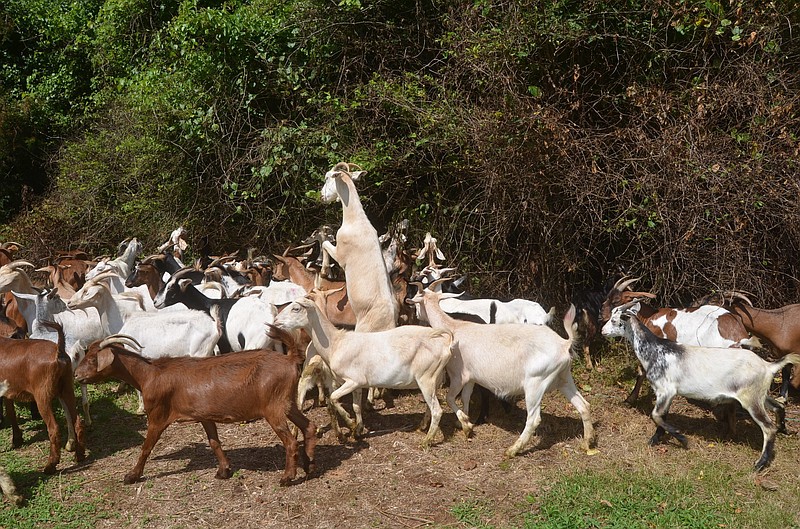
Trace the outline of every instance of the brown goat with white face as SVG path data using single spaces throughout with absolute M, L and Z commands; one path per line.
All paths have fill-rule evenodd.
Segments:
M 262 349 L 239 352 L 222 356 L 203 358 L 184 357 L 149 360 L 123 348 L 120 344 L 136 347 L 136 341 L 118 334 L 93 343 L 74 374 L 81 383 L 96 383 L 112 378 L 124 381 L 141 391 L 148 420 L 147 433 L 138 462 L 124 478 L 126 484 L 134 483 L 141 477 L 146 460 L 164 430 L 173 422 L 201 422 L 219 463 L 216 478 L 225 480 L 232 475 L 229 461 L 223 451 L 218 437 L 216 423 L 228 423 L 264 418 L 282 441 L 286 452 L 286 467 L 279 484 L 286 486 L 295 478 L 299 458 L 307 475 L 314 473 L 314 450 L 316 443 L 316 426 L 299 411 L 295 402 L 299 372 L 303 359 L 290 334 L 273 328 L 269 335 L 287 345 L 288 354 Z M 297 440 L 290 434 L 287 419 L 299 427 L 304 437 L 304 452 L 299 453 Z
M 71 361 L 65 351 L 63 330 L 59 324 L 48 322 L 41 323 L 58 331 L 58 344 L 42 339 L 27 339 L 23 340 L 0 338 L 0 380 L 8 380 L 8 387 L 5 394 L 5 411 L 12 428 L 12 446 L 16 448 L 22 445 L 22 433 L 18 425 L 14 405 L 15 400 L 25 402 L 35 401 L 47 428 L 50 444 L 50 452 L 48 460 L 43 470 L 44 473 L 54 473 L 60 460 L 60 437 L 58 425 L 53 412 L 52 400 L 58 397 L 63 407 L 69 433 L 68 450 L 74 450 L 76 462 L 82 462 L 85 456 L 85 449 L 82 420 L 77 416 Z

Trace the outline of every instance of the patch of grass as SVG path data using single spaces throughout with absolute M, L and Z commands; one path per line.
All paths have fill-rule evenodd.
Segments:
M 84 483 L 84 477 L 77 473 L 46 475 L 40 472 L 46 461 L 49 450 L 49 441 L 44 423 L 40 420 L 31 420 L 27 405 L 17 405 L 17 412 L 23 434 L 23 445 L 17 449 L 11 449 L 11 431 L 8 426 L 0 430 L 0 464 L 9 472 L 25 502 L 21 508 L 13 508 L 6 503 L 0 505 L 0 527 L 20 529 L 35 528 L 91 528 L 97 525 L 98 520 L 115 516 L 104 508 L 101 497 L 86 499 L 81 493 Z M 112 410 L 104 410 L 108 406 L 114 407 L 110 395 L 113 391 L 111 386 L 97 388 L 90 386 L 93 413 L 104 420 Z M 73 464 L 73 454 L 63 450 L 67 434 L 63 412 L 55 400 L 54 408 L 62 439 L 62 460 L 59 466 L 60 470 Z M 102 403 L 102 396 L 109 399 L 108 405 Z M 91 436 L 91 429 L 87 436 Z
M 471 528 L 482 529 L 492 529 L 494 526 L 487 523 L 485 520 L 491 517 L 493 513 L 485 503 L 474 500 L 456 503 L 450 510 L 451 514 L 460 522 L 466 526 Z
M 60 482 L 58 476 L 46 480 L 40 479 L 34 487 L 21 490 L 27 501 L 22 508 L 0 510 L 0 527 L 12 527 L 20 529 L 59 528 L 71 529 L 90 528 L 94 527 L 100 519 L 109 518 L 109 514 L 103 511 L 100 499 L 89 501 L 74 501 L 71 497 L 73 493 L 80 489 L 82 480 L 73 479 L 65 484 Z
M 559 479 L 540 497 L 530 496 L 526 498 L 534 507 L 534 511 L 523 516 L 525 529 L 594 528 L 644 528 L 690 527 L 694 529 L 745 528 L 750 527 L 762 529 L 796 527 L 798 521 L 793 513 L 780 507 L 784 497 L 753 488 L 752 478 L 722 465 L 705 465 L 697 468 L 687 469 L 686 477 L 655 475 L 639 470 L 634 471 L 619 469 L 576 473 Z M 741 488 L 744 492 L 734 492 Z

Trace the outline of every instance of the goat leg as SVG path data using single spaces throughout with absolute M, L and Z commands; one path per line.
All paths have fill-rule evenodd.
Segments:
M 142 475 L 144 466 L 152 450 L 169 423 L 155 420 L 153 416 L 148 416 L 148 428 L 145 440 L 141 449 L 141 453 L 137 462 L 133 469 L 124 476 L 124 484 L 130 484 L 134 483 L 140 479 Z
M 60 461 L 60 436 L 58 424 L 53 413 L 49 400 L 42 399 L 41 402 L 37 402 L 38 407 L 47 429 L 50 442 L 50 451 L 48 460 L 43 470 L 44 474 L 51 474 L 55 472 L 57 466 Z
M 643 383 L 645 378 L 645 374 L 643 369 L 640 364 L 637 367 L 637 377 L 633 388 L 631 392 L 625 400 L 625 404 L 634 405 L 638 399 L 641 389 Z
M 316 471 L 315 459 L 314 458 L 315 447 L 317 443 L 316 432 L 317 426 L 311 421 L 296 407 L 292 407 L 287 414 L 288 419 L 302 431 L 304 442 L 304 449 L 301 456 L 304 471 L 307 477 L 313 475 Z
M 651 413 L 651 417 L 658 427 L 656 433 L 651 440 L 651 446 L 659 442 L 664 431 L 668 432 L 680 442 L 684 448 L 688 448 L 688 439 L 677 429 L 665 421 L 674 395 L 658 395 L 656 405 Z
M 789 434 L 785 421 L 785 406 L 775 399 L 768 395 L 767 394 L 766 404 L 771 410 L 775 412 L 777 420 L 777 432 L 785 434 Z
M 218 433 L 216 425 L 213 421 L 200 421 L 207 435 L 209 442 L 209 444 L 218 461 L 218 469 L 215 476 L 216 479 L 229 479 L 232 474 L 229 460 L 221 447 L 221 444 L 218 437 Z
M 12 430 L 12 448 L 19 448 L 23 442 L 22 432 L 18 424 L 18 419 L 16 414 L 14 401 L 8 398 L 4 398 L 4 404 L 7 418 Z
M 269 409 L 265 415 L 266 420 L 280 439 L 285 448 L 286 460 L 284 473 L 279 482 L 280 486 L 288 486 L 296 478 L 297 472 L 297 465 L 299 457 L 298 442 L 291 434 L 283 413 L 276 415 L 275 410 Z

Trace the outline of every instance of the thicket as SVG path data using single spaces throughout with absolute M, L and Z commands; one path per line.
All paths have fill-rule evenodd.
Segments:
M 523 296 L 563 305 L 576 289 L 596 287 L 620 267 L 636 275 L 666 303 L 681 303 L 708 291 L 734 288 L 750 291 L 761 306 L 798 301 L 800 230 L 800 65 L 799 12 L 795 1 L 624 1 L 264 0 L 216 2 L 197 0 L 6 0 L 0 7 L 0 171 L 0 237 L 20 239 L 33 257 L 72 246 L 99 252 L 134 234 L 153 249 L 178 223 L 187 227 L 195 244 L 205 235 L 219 252 L 254 246 L 261 252 L 280 251 L 324 223 L 338 224 L 341 209 L 317 201 L 323 173 L 336 161 L 356 162 L 369 171 L 358 188 L 369 215 L 379 231 L 400 218 L 410 219 L 412 246 L 431 230 L 452 263 L 471 276 L 476 293 Z

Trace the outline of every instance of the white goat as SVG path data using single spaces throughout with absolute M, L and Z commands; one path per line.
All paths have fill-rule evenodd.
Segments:
M 327 240 L 322 242 L 322 248 L 339 263 L 345 273 L 348 297 L 356 317 L 356 331 L 365 332 L 386 330 L 396 327 L 399 311 L 393 288 L 384 261 L 377 233 L 364 211 L 354 183 L 365 171 L 351 171 L 352 165 L 345 163 L 339 163 L 325 174 L 326 180 L 321 192 L 323 202 L 330 203 L 340 199 L 343 207 L 343 218 L 341 226 L 336 235 L 337 242 L 335 246 Z
M 453 356 L 447 367 L 450 384 L 447 395 L 447 401 L 456 414 L 466 435 L 471 435 L 473 425 L 469 419 L 469 401 L 473 387 L 477 383 L 501 398 L 524 394 L 527 413 L 526 425 L 519 438 L 505 453 L 507 457 L 515 456 L 528 442 L 541 420 L 541 401 L 546 392 L 559 389 L 578 411 L 583 423 L 585 449 L 591 448 L 596 441 L 588 404 L 577 389 L 571 374 L 570 344 L 574 339 L 573 322 L 576 310 L 572 306 L 564 318 L 564 327 L 570 339 L 564 339 L 547 326 L 519 324 L 503 324 L 489 325 L 457 320 L 446 314 L 439 306 L 439 300 L 453 295 L 426 290 L 417 293 L 413 300 L 420 305 L 427 321 L 433 326 L 451 330 L 457 343 Z M 455 399 L 460 393 L 464 410 L 459 408 Z
M 142 250 L 142 245 L 135 237 L 126 243 L 127 245 L 125 250 L 118 258 L 111 260 L 104 260 L 99 263 L 86 274 L 85 279 L 88 280 L 104 272 L 112 271 L 119 277 L 111 280 L 112 293 L 118 293 L 124 291 L 124 285 L 125 281 L 134 268 L 136 257 Z
M 116 299 L 112 294 L 110 289 L 103 281 L 103 275 L 88 281 L 69 301 L 70 308 L 92 308 L 98 311 L 102 329 L 102 338 L 119 333 L 132 337 L 141 344 L 142 355 L 149 358 L 188 356 L 201 357 L 213 356 L 215 347 L 221 335 L 222 329 L 218 310 L 211 311 L 210 316 L 202 311 L 189 309 L 151 312 L 135 311 L 126 311 L 126 304 Z M 139 392 L 139 404 L 138 413 L 144 413 L 144 405 Z
M 636 316 L 640 308 L 639 302 L 632 302 L 612 309 L 610 320 L 601 329 L 602 334 L 609 337 L 624 336 L 631 344 L 656 394 L 656 403 L 651 416 L 658 428 L 650 441 L 651 446 L 659 443 L 664 433 L 669 432 L 687 449 L 688 442 L 685 436 L 665 420 L 673 399 L 678 395 L 715 404 L 738 401 L 763 431 L 763 445 L 761 455 L 754 466 L 758 472 L 769 465 L 774 453 L 774 441 L 777 428 L 767 412 L 767 406 L 778 414 L 779 422 L 783 423 L 784 407 L 768 394 L 774 375 L 789 363 L 800 365 L 800 354 L 790 354 L 779 361 L 771 363 L 764 360 L 751 351 L 741 348 L 707 347 L 684 345 L 655 336 Z
M 222 334 L 217 345 L 220 353 L 253 349 L 266 348 L 271 344 L 271 340 L 264 330 L 266 325 L 272 322 L 277 312 L 275 305 L 258 296 L 249 296 L 232 299 L 210 299 L 202 294 L 192 283 L 191 279 L 184 277 L 192 272 L 190 268 L 174 274 L 154 301 L 157 307 L 162 308 L 180 303 L 191 309 L 204 312 L 210 316 L 215 309 L 221 316 Z
M 487 324 L 522 323 L 540 325 L 549 325 L 555 313 L 555 307 L 551 307 L 550 311 L 545 311 L 540 303 L 524 299 L 513 299 L 509 301 L 502 301 L 490 298 L 471 298 L 461 291 L 456 282 L 463 281 L 463 277 L 456 281 L 441 276 L 446 272 L 453 271 L 453 268 L 426 267 L 416 276 L 422 285 L 428 285 L 430 289 L 441 292 L 444 285 L 450 280 L 457 290 L 449 292 L 459 295 L 440 299 L 440 305 L 443 311 L 458 319 L 467 319 L 474 322 L 476 318 Z M 417 317 L 420 321 L 425 322 L 418 306 Z
M 422 446 L 429 446 L 435 436 L 442 413 L 441 407 L 436 396 L 436 389 L 443 376 L 444 370 L 451 356 L 452 334 L 447 330 L 407 325 L 384 331 L 366 332 L 348 331 L 336 328 L 324 315 L 325 297 L 329 292 L 314 290 L 309 295 L 290 304 L 275 320 L 276 326 L 288 329 L 304 328 L 310 335 L 315 349 L 329 367 L 338 386 L 328 400 L 345 420 L 354 436 L 362 436 L 364 429 L 360 406 L 361 388 L 372 386 L 377 387 L 402 389 L 419 388 L 429 408 L 431 422 Z M 339 403 L 339 398 L 353 392 L 353 406 L 356 417 L 355 423 Z

